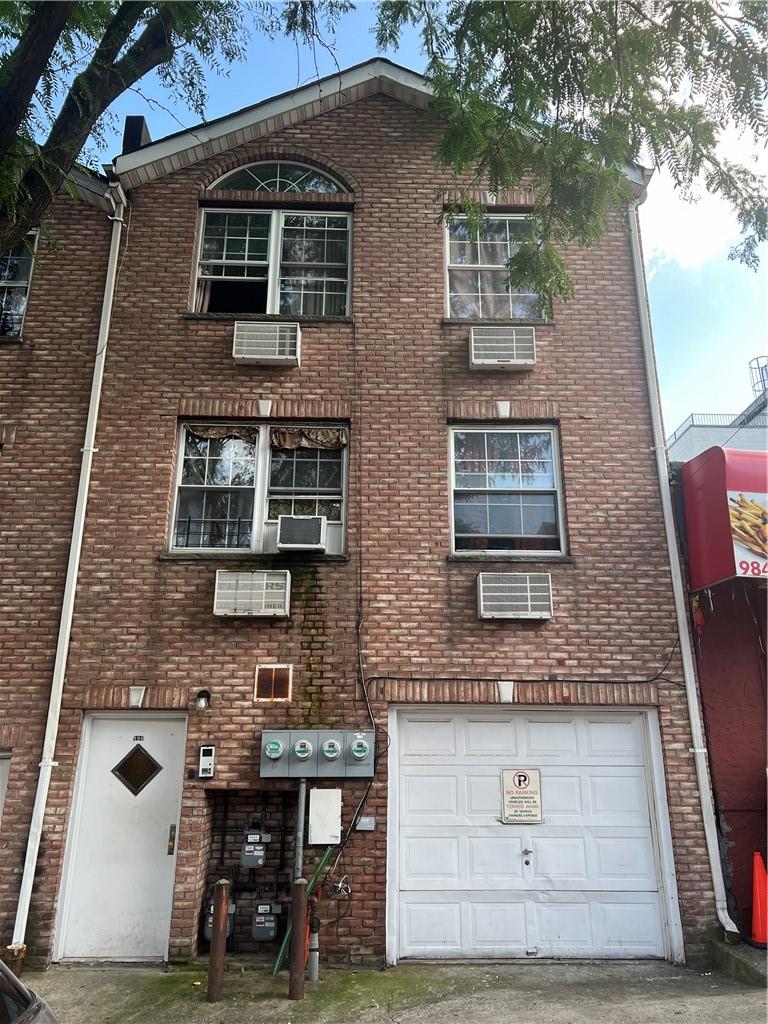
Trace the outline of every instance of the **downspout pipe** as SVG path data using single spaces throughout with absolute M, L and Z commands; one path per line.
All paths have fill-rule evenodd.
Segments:
M 35 798 L 32 813 L 10 952 L 22 961 L 26 954 L 25 936 L 52 770 L 57 766 L 54 756 L 59 728 L 60 716 L 87 508 L 97 425 L 113 304 L 123 223 L 123 215 L 128 202 L 119 182 L 110 182 L 108 194 L 113 212 L 108 216 L 112 223 L 112 230 L 95 358 L 79 480 L 51 686 L 47 719 Z
M 693 745 L 690 751 L 693 755 L 718 919 L 724 930 L 726 941 L 737 944 L 740 940 L 739 929 L 728 913 L 726 892 L 721 862 L 716 821 L 708 768 L 708 755 L 701 716 L 687 612 L 686 595 L 677 546 L 656 364 L 639 232 L 638 213 L 639 201 L 629 203 L 628 215 L 630 246 L 640 320 L 640 328 L 652 422 L 653 442 L 668 553 L 688 710 Z

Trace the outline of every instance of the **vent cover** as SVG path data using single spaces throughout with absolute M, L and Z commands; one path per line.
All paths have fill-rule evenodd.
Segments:
M 279 515 L 278 520 L 277 547 L 279 551 L 304 550 L 324 552 L 326 548 L 327 519 L 323 516 L 289 516 Z
M 272 365 L 300 366 L 300 353 L 301 331 L 298 323 L 239 321 L 234 324 L 233 358 L 236 362 Z
M 216 574 L 216 582 L 213 614 L 221 616 L 244 616 L 285 617 L 289 615 L 291 578 L 289 571 L 244 571 L 218 570 Z
M 536 361 L 535 340 L 535 329 L 531 327 L 491 326 L 473 326 L 470 331 L 469 352 L 470 369 L 497 368 L 516 369 L 520 370 L 533 367 Z
M 292 680 L 292 664 L 269 664 L 258 666 L 256 671 L 255 692 L 254 696 L 256 701 L 287 701 L 291 700 Z
M 477 579 L 478 617 L 486 619 L 502 618 L 519 619 L 548 619 L 552 617 L 551 575 L 546 573 L 479 573 Z

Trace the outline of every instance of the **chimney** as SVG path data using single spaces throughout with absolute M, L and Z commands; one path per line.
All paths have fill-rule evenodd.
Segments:
M 123 136 L 122 155 L 130 153 L 151 142 L 151 140 L 145 118 L 140 115 L 126 115 Z

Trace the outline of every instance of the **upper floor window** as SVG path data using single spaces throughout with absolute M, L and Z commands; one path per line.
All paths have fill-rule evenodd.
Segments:
M 178 472 L 172 547 L 192 550 L 231 549 L 276 552 L 278 516 L 325 516 L 327 520 L 327 552 L 337 554 L 344 552 L 344 495 L 346 432 L 340 427 L 289 426 L 270 427 L 266 424 L 245 424 L 195 423 L 182 426 L 182 452 Z
M 288 192 L 338 194 L 346 190 L 328 175 L 314 168 L 301 164 L 278 161 L 259 163 L 239 168 L 226 175 L 212 186 L 210 190 Z
M 0 337 L 20 337 L 34 262 L 34 255 L 37 242 L 37 231 L 30 233 L 5 256 L 0 257 Z
M 210 209 L 203 212 L 197 279 L 197 309 L 202 312 L 243 313 L 276 313 L 294 316 L 325 317 L 346 315 L 348 309 L 350 216 L 345 213 L 306 213 L 295 211 L 267 210 L 251 211 Z
M 447 224 L 448 314 L 452 318 L 501 320 L 520 319 L 542 319 L 538 307 L 539 296 L 535 293 L 513 291 L 509 290 L 507 263 L 517 250 L 520 238 L 526 229 L 526 218 L 522 215 L 487 215 L 476 233 L 471 232 L 467 219 L 463 217 L 452 218 Z
M 562 519 L 562 490 L 557 455 L 557 436 L 555 427 L 532 427 L 486 429 L 461 427 L 452 430 L 451 455 L 453 502 L 453 544 L 455 552 L 524 553 L 563 553 L 565 549 Z

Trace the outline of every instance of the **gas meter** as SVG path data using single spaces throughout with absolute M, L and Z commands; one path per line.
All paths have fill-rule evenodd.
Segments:
M 266 844 L 271 841 L 271 834 L 258 831 L 247 830 L 244 835 L 241 851 L 240 863 L 244 868 L 257 869 L 264 867 L 266 856 Z
M 251 934 L 253 939 L 257 941 L 270 941 L 276 938 L 277 931 L 277 923 L 276 914 L 281 913 L 281 904 L 259 903 L 253 915 L 251 923 Z

